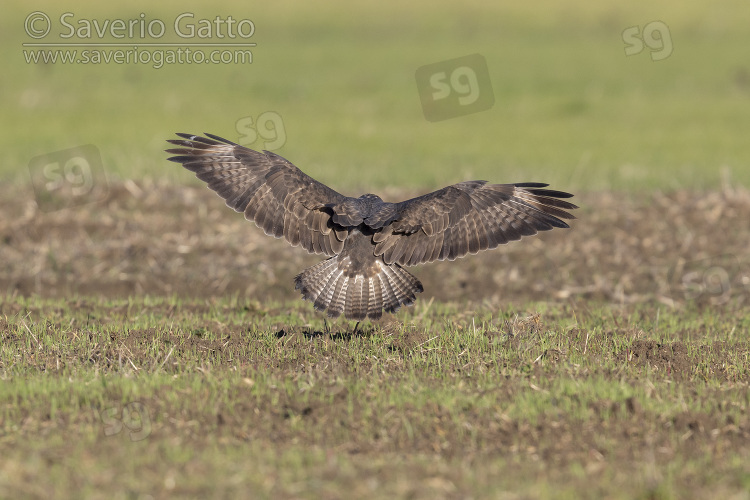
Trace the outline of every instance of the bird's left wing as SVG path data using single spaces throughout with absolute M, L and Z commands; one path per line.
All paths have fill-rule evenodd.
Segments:
M 268 151 L 258 152 L 211 134 L 207 137 L 178 133 L 182 139 L 166 141 L 180 147 L 166 150 L 175 155 L 168 160 L 179 163 L 192 172 L 225 200 L 227 205 L 256 223 L 266 234 L 278 238 L 282 236 L 294 246 L 300 245 L 310 252 L 332 256 L 342 251 L 347 234 L 346 229 L 333 223 L 331 219 L 333 211 L 325 205 L 340 203 L 345 199 L 343 195 L 310 177 L 284 158 Z

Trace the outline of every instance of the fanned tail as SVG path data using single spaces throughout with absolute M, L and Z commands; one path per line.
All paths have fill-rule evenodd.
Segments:
M 418 279 L 397 264 L 388 265 L 378 259 L 375 268 L 379 271 L 371 276 L 360 274 L 354 274 L 349 271 L 348 258 L 338 255 L 306 269 L 295 278 L 295 289 L 300 290 L 304 299 L 313 302 L 315 309 L 319 311 L 327 310 L 328 316 L 334 318 L 343 314 L 347 319 L 360 321 L 368 318 L 375 320 L 381 318 L 383 309 L 389 313 L 394 313 L 402 306 L 412 305 L 416 300 L 416 294 L 423 291 L 423 286 Z

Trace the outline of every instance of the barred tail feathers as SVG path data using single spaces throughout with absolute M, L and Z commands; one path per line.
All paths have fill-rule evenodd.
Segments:
M 370 276 L 360 273 L 352 273 L 349 269 L 348 257 L 337 255 L 307 269 L 295 277 L 295 289 L 300 290 L 304 299 L 313 302 L 315 309 L 321 311 L 327 310 L 328 316 L 334 318 L 343 314 L 348 319 L 359 321 L 368 318 L 375 320 L 381 318 L 383 310 L 390 313 L 396 312 L 400 307 L 412 305 L 416 300 L 416 294 L 424 291 L 421 282 L 398 264 L 387 265 L 379 259 L 375 264 L 376 273 Z

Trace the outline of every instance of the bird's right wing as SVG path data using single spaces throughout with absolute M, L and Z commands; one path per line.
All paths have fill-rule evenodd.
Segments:
M 211 134 L 207 137 L 178 133 L 182 139 L 167 140 L 178 147 L 165 151 L 177 155 L 168 159 L 179 163 L 192 172 L 225 200 L 227 205 L 256 223 L 266 234 L 278 238 L 282 236 L 294 246 L 300 245 L 310 252 L 332 256 L 342 251 L 347 234 L 347 230 L 331 221 L 332 210 L 325 206 L 343 201 L 344 196 L 307 175 L 281 156 L 267 151 L 257 152 Z
M 571 194 L 559 191 L 543 189 L 547 183 L 488 184 L 484 181 L 467 181 L 397 204 L 398 214 L 393 222 L 374 235 L 373 240 L 376 244 L 375 255 L 382 255 L 387 264 L 397 263 L 408 266 L 446 259 L 451 260 L 484 250 L 495 248 L 499 245 L 548 229 L 569 227 L 562 219 L 575 219 L 573 215 L 565 211 L 578 207 L 560 198 L 570 198 Z

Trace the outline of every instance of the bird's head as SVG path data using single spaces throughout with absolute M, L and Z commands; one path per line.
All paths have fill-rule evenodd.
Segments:
M 369 203 L 382 203 L 383 201 L 380 197 L 374 194 L 368 193 L 370 194 L 365 194 L 359 197 L 359 199 L 365 201 Z

